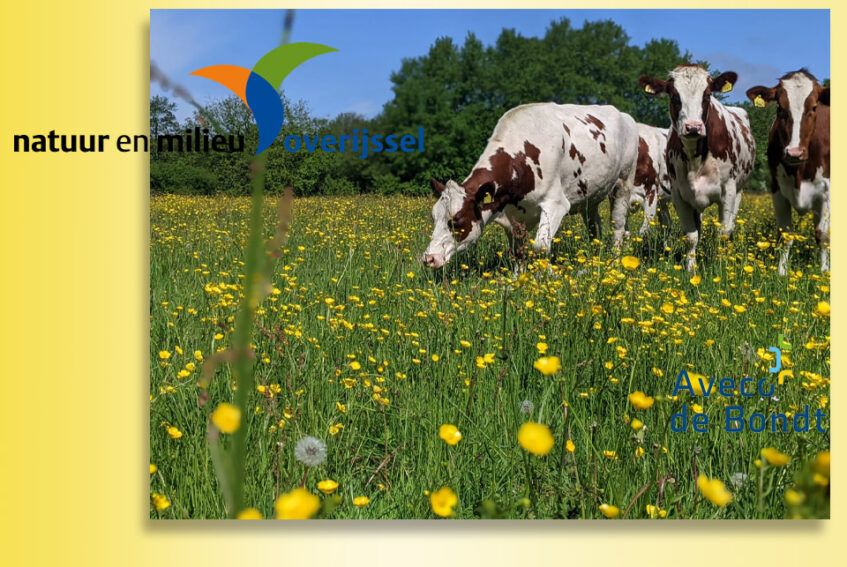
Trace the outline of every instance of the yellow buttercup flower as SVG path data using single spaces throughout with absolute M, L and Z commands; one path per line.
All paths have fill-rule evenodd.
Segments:
M 701 282 L 702 280 L 702 276 L 696 274 L 689 279 L 690 284 L 694 286 L 698 286 Z
M 158 469 L 157 465 L 150 463 L 150 473 L 151 475 L 156 473 Z
M 632 256 L 625 256 L 621 258 L 621 264 L 627 271 L 632 271 L 638 268 L 640 264 L 640 260 L 636 257 Z
M 533 422 L 526 422 L 520 428 L 518 432 L 518 440 L 522 448 L 529 452 L 539 456 L 547 455 L 551 450 L 554 444 L 554 439 L 548 426 Z
M 824 301 L 820 301 L 817 305 L 815 309 L 815 313 L 820 316 L 825 317 L 829 317 L 831 311 L 830 304 Z
M 339 485 L 336 481 L 330 479 L 326 479 L 321 481 L 317 483 L 317 487 L 319 491 L 326 495 L 333 494 L 337 489 Z
M 277 519 L 308 519 L 315 515 L 320 508 L 320 498 L 304 488 L 298 487 L 287 493 L 279 495 L 275 503 L 276 515 Z
M 770 465 L 776 467 L 780 467 L 788 464 L 791 460 L 789 456 L 779 451 L 773 447 L 768 447 L 761 450 L 761 454 Z
M 152 500 L 153 504 L 157 511 L 161 511 L 166 509 L 172 504 L 166 495 L 158 493 L 152 493 Z
M 547 353 L 548 347 L 547 343 L 543 342 L 539 342 L 536 346 L 539 353 L 543 355 Z
M 450 517 L 453 513 L 453 508 L 458 504 L 458 500 L 457 496 L 453 490 L 446 486 L 441 488 L 437 491 L 430 494 L 430 500 L 433 511 L 436 515 L 443 517 Z
M 786 502 L 790 506 L 800 506 L 805 500 L 805 494 L 793 489 L 789 489 L 785 491 L 784 497 Z
M 649 517 L 652 519 L 657 517 L 664 518 L 667 516 L 667 511 L 658 507 L 654 505 L 646 505 L 646 511 Z
M 177 427 L 173 426 L 167 426 L 166 430 L 168 435 L 173 439 L 177 439 L 182 438 L 183 434 Z
M 830 475 L 830 451 L 825 451 L 818 454 L 812 464 L 812 470 L 816 473 L 828 478 Z
M 163 351 L 159 351 L 158 355 L 161 360 L 167 360 L 171 358 L 171 354 L 170 352 L 166 350 L 161 350 Z
M 629 394 L 629 400 L 632 405 L 635 409 L 642 410 L 646 410 L 650 408 L 654 403 L 654 398 L 646 395 L 643 391 L 636 391 Z
M 707 499 L 713 504 L 719 507 L 724 507 L 733 500 L 733 495 L 726 487 L 723 482 L 716 478 L 710 479 L 701 473 L 698 478 L 697 482 L 698 488 L 703 495 Z
M 357 361 L 352 361 L 349 365 L 352 370 L 357 371 L 361 369 L 361 364 Z
M 243 520 L 260 520 L 264 518 L 261 513 L 257 508 L 250 507 L 243 510 L 237 514 L 236 519 Z
M 629 424 L 632 429 L 636 431 L 640 430 L 643 426 L 643 422 L 635 417 Z
M 462 435 L 455 425 L 448 424 L 443 424 L 439 429 L 439 437 L 449 445 L 454 446 L 462 440 Z
M 358 496 L 360 497 L 355 497 L 353 500 L 353 504 L 356 506 L 361 508 L 367 506 L 370 502 L 370 501 L 369 497 L 365 496 Z
M 606 518 L 613 519 L 617 518 L 620 514 L 620 509 L 616 506 L 604 503 L 599 506 L 599 509 Z
M 636 458 L 640 458 L 641 457 L 645 454 L 645 449 L 640 444 L 636 449 L 635 454 Z
M 221 432 L 229 434 L 238 430 L 240 426 L 241 416 L 241 412 L 239 408 L 231 404 L 225 402 L 218 405 L 212 414 L 211 419 L 213 423 Z
M 575 445 L 571 439 L 568 439 L 565 446 L 567 451 L 573 453 L 575 450 Z
M 695 395 L 702 396 L 704 393 L 704 387 L 708 389 L 709 381 L 705 376 L 691 372 L 686 373 L 688 379 L 683 378 L 680 382 L 680 386 L 685 387 L 689 386 Z
M 550 356 L 548 357 L 542 357 L 535 361 L 534 368 L 545 375 L 553 375 L 561 369 L 561 362 L 558 356 Z

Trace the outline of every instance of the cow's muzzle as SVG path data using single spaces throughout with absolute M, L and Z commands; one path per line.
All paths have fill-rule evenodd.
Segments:
M 683 125 L 683 136 L 690 138 L 699 137 L 704 135 L 704 126 L 702 122 L 696 121 L 698 122 L 685 122 Z
M 791 148 L 786 148 L 785 153 L 784 160 L 789 163 L 794 163 L 792 164 L 800 163 L 806 161 L 808 152 L 805 148 L 799 147 L 795 147 Z
M 429 267 L 434 269 L 438 269 L 444 266 L 445 262 L 445 256 L 442 254 L 424 254 L 421 260 L 423 264 Z

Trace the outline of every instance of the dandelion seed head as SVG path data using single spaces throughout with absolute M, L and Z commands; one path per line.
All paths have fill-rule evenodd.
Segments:
M 531 400 L 527 399 L 520 402 L 520 412 L 525 415 L 529 415 L 533 412 L 534 408 L 534 404 Z
M 325 443 L 321 440 L 315 437 L 307 436 L 297 442 L 294 453 L 297 460 L 307 466 L 314 467 L 319 465 L 326 461 L 327 448 Z

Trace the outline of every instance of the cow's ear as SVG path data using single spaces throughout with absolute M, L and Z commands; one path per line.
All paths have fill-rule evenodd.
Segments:
M 827 106 L 831 105 L 830 104 L 830 87 L 824 87 L 820 92 L 818 96 L 818 102 Z
M 723 93 L 730 92 L 738 79 L 737 73 L 730 71 L 721 74 L 713 79 L 712 80 L 712 92 L 716 91 Z
M 494 181 L 490 181 L 485 183 L 479 187 L 475 195 L 475 202 L 480 210 L 490 210 L 496 207 L 494 196 L 496 189 Z
M 445 188 L 445 185 L 437 180 L 431 176 L 430 183 L 433 193 L 436 197 L 440 197 L 443 192 Z
M 771 88 L 762 86 L 756 86 L 746 90 L 746 96 L 753 102 L 754 106 L 762 108 L 775 101 L 775 88 Z
M 641 89 L 646 93 L 653 96 L 660 96 L 666 93 L 668 89 L 668 82 L 648 75 L 643 75 L 638 78 L 638 83 Z

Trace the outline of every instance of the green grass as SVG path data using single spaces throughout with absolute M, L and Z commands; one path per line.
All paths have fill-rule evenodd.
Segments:
M 828 515 L 828 489 L 809 481 L 809 463 L 829 446 L 829 433 L 724 433 L 724 403 L 738 403 L 748 412 L 792 412 L 808 403 L 813 411 L 829 398 L 829 318 L 814 314 L 817 303 L 829 300 L 829 277 L 819 275 L 812 228 L 806 219 L 796 231 L 807 238 L 793 246 L 790 278 L 776 275 L 777 239 L 769 197 L 745 196 L 736 238 L 721 244 L 710 210 L 700 248 L 699 285 L 681 267 L 684 244 L 674 231 L 666 253 L 655 235 L 645 242 L 629 241 L 624 251 L 641 259 L 637 270 L 626 271 L 608 244 L 589 243 L 580 218 L 567 218 L 549 261 L 532 262 L 518 288 L 502 230 L 492 225 L 471 252 L 457 257 L 443 272 L 431 272 L 415 261 L 429 240 L 431 199 L 364 197 L 296 199 L 291 233 L 271 278 L 274 291 L 258 307 L 255 372 L 259 384 L 280 386 L 274 397 L 249 391 L 251 412 L 241 423 L 247 430 L 245 502 L 273 518 L 275 497 L 300 485 L 305 469 L 294 458 L 294 444 L 306 434 L 323 439 L 329 448 L 326 463 L 307 471 L 306 487 L 317 494 L 316 483 L 325 478 L 339 482 L 338 503 L 327 497 L 321 515 L 334 518 L 435 518 L 427 493 L 447 485 L 459 495 L 454 517 L 599 518 L 599 504 L 613 504 L 633 518 L 648 518 L 647 505 L 661 505 L 669 518 L 741 518 Z M 207 443 L 208 417 L 219 402 L 234 402 L 233 378 L 227 365 L 218 369 L 206 405 L 198 404 L 200 365 L 186 377 L 177 377 L 198 349 L 206 359 L 231 343 L 244 270 L 249 199 L 162 196 L 151 199 L 151 368 L 150 453 L 159 470 L 151 476 L 151 492 L 167 495 L 171 505 L 150 515 L 165 518 L 224 518 L 227 510 Z M 767 377 L 769 362 L 743 354 L 743 344 L 767 352 L 781 332 L 790 344 L 793 376 L 775 390 L 779 399 L 668 398 L 682 368 L 711 377 Z M 546 457 L 529 456 L 517 443 L 517 429 L 527 419 L 549 425 L 556 443 Z M 670 415 L 693 403 L 701 404 L 712 422 L 706 434 L 670 432 Z M 720 509 L 696 493 L 696 471 L 726 482 L 735 499 Z M 562 371 L 547 377 L 533 368 L 541 341 L 562 361 Z M 761 449 L 772 445 L 792 458 L 788 466 L 756 468 Z M 440 425 L 456 424 L 464 438 L 450 447 L 437 436 Z M 636 389 L 656 398 L 650 410 L 635 410 L 627 398 Z M 266 238 L 273 237 L 276 199 L 268 198 L 265 209 Z M 806 500 L 789 510 L 783 494 L 796 483 Z M 493 352 L 495 362 L 480 370 L 474 359 Z M 639 418 L 647 428 L 636 435 L 626 419 Z M 737 487 L 728 482 L 734 473 L 747 474 L 748 481 Z M 352 498 L 364 495 L 372 500 L 364 509 L 353 506 Z M 183 436 L 172 440 L 162 423 L 178 428 Z M 535 405 L 530 417 L 520 412 L 523 399 Z M 640 223 L 640 212 L 629 220 L 634 234 Z M 333 424 L 345 426 L 335 436 L 329 433 Z M 352 355 L 362 368 L 351 369 Z

